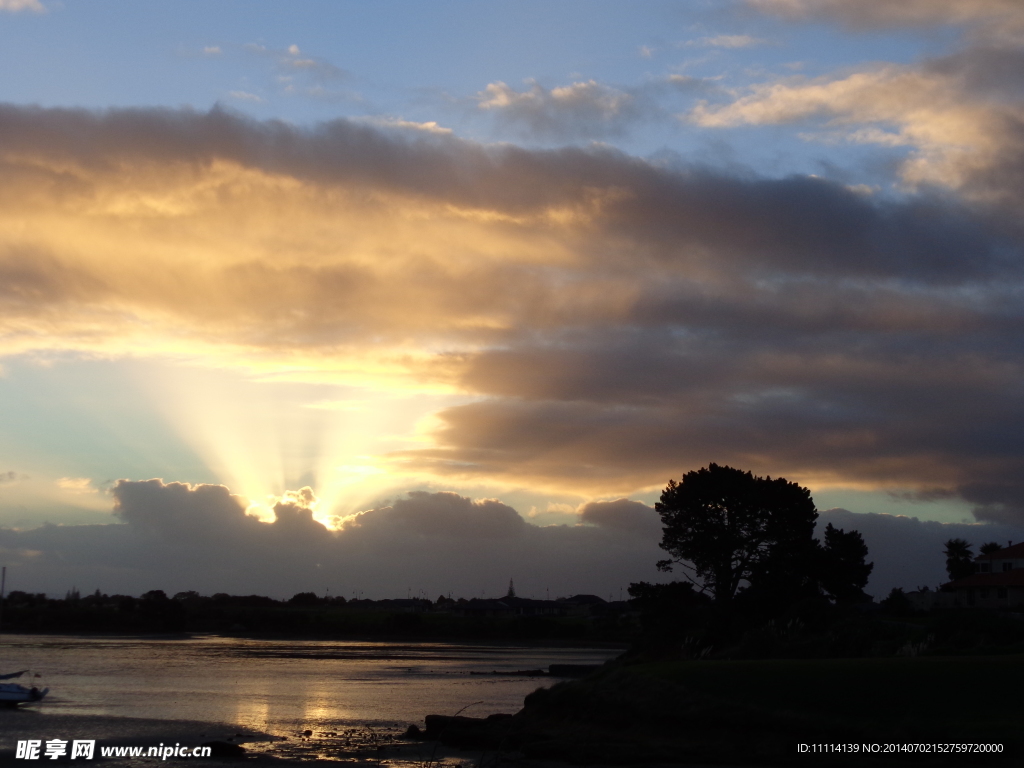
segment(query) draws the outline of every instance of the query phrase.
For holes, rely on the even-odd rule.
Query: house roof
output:
[[[558,602],[572,604],[580,606],[585,605],[598,605],[605,604],[607,601],[598,596],[589,594],[578,594],[570,597],[559,598]]]
[[[1024,543],[1020,543],[1012,546],[1005,547],[996,552],[987,555],[983,554],[976,557],[975,560],[1024,559]]]
[[[989,587],[1024,587],[1024,567],[1003,572],[989,573],[977,573],[967,577],[950,582],[942,586],[947,588],[956,589],[978,587],[982,588]]]

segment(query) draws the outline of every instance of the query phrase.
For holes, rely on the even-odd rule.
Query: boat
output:
[[[50,689],[46,688],[41,690],[35,686],[29,687],[16,683],[0,682],[0,705],[16,706],[17,704],[39,702],[45,697]],[[11,680],[22,676],[28,670],[23,670],[18,672],[0,675],[0,681]]]
[[[40,702],[49,691],[48,687],[40,690],[37,686],[27,687],[18,683],[2,682],[19,678],[29,670],[19,671],[0,675],[0,706],[16,706],[22,703]],[[0,617],[2,617],[2,609],[5,589],[6,573],[6,566],[0,570]]]

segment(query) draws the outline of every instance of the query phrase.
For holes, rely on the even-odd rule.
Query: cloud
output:
[[[1024,539],[1024,528],[1017,526],[947,523],[920,520],[916,517],[875,514],[858,514],[839,508],[821,511],[815,532],[821,537],[827,523],[846,530],[859,530],[869,550],[868,560],[875,563],[867,590],[878,599],[882,599],[895,587],[912,590],[925,586],[933,589],[950,580],[945,568],[945,542],[953,538],[960,538],[972,543],[975,555],[982,544],[995,540],[1005,547],[1010,541],[1020,544]]]
[[[373,458],[376,465],[438,477],[556,490],[585,498],[627,496],[714,460],[797,480],[960,496],[986,519],[1016,520],[1023,510],[1024,405],[1019,394],[1023,238],[1014,212],[994,191],[1011,189],[1013,152],[1001,149],[1004,165],[972,172],[969,200],[946,194],[866,195],[819,177],[759,178],[692,166],[662,167],[605,147],[529,150],[509,145],[482,145],[434,131],[340,120],[308,128],[250,120],[227,111],[115,110],[101,113],[0,106],[0,355],[147,357],[241,370],[257,378],[361,386],[377,391],[442,393],[462,401],[424,421],[415,447]],[[973,58],[929,63],[939,82],[945,66],[981,84],[994,66]],[[884,70],[872,87],[899,82],[906,73]],[[801,93],[793,109],[806,111],[809,94]]]
[[[605,138],[624,135],[627,130],[639,121],[665,118],[667,114],[659,103],[662,98],[675,92],[693,91],[702,88],[699,79],[676,77],[661,81],[654,81],[639,87],[620,89],[592,80],[575,82],[566,86],[547,88],[534,81],[527,81],[528,89],[519,91],[501,81],[492,83],[477,95],[477,107],[493,116],[501,126],[535,139],[562,141]]]
[[[189,532],[207,542],[212,537],[229,535],[240,529],[255,530],[256,521],[245,514],[246,504],[241,497],[232,495],[225,486],[203,484],[192,486],[186,483],[165,483],[158,478],[145,481],[120,480],[111,488],[114,499],[114,515],[140,532],[156,532],[179,535]]]
[[[257,103],[261,103],[265,101],[261,96],[245,91],[234,90],[229,92],[229,96],[234,99],[241,101],[245,101]]]
[[[204,55],[209,56],[218,56],[222,54],[222,49],[218,46],[205,46],[202,51]]]
[[[8,471],[4,472],[0,472],[0,484],[5,484],[14,483],[28,478],[28,476],[14,471]]]
[[[623,498],[610,501],[592,501],[580,506],[578,511],[582,522],[632,534],[649,537],[660,540],[662,533],[662,523],[654,509],[642,503]]]
[[[390,128],[405,129],[423,131],[428,133],[450,135],[453,133],[452,129],[441,126],[435,121],[419,122],[403,120],[404,119],[389,117],[368,117],[359,119],[359,121],[384,128]]]
[[[298,46],[293,44],[286,49],[275,49],[259,44],[247,44],[243,49],[251,54],[272,60],[280,73],[287,75],[300,74],[309,81],[321,85],[329,84],[347,79],[350,73],[319,57],[304,55]]]
[[[451,493],[414,492],[387,505],[363,512],[340,531],[329,531],[310,517],[317,500],[309,489],[288,493],[276,504],[274,522],[261,522],[245,514],[246,501],[223,486],[120,480],[114,485],[115,513],[123,524],[80,526],[49,526],[27,531],[0,530],[0,549],[8,563],[18,568],[19,582],[56,593],[66,590],[65,582],[96,585],[106,592],[140,593],[146,590],[257,593],[286,597],[303,590],[345,595],[357,589],[372,597],[403,597],[409,587],[432,596],[451,591],[460,596],[502,595],[510,577],[515,579],[520,594],[542,595],[549,587],[553,596],[585,592],[616,593],[631,581],[659,579],[655,566],[659,551],[655,543],[587,526],[535,526],[524,521],[514,509],[494,499],[474,500]]]
[[[360,513],[346,523],[345,529],[363,528],[378,530],[385,528],[413,532],[426,536],[441,536],[474,538],[508,538],[522,534],[526,523],[514,509],[494,499],[473,500],[450,492],[433,493],[414,491],[409,493],[407,499],[399,499],[389,506]]]
[[[687,45],[694,45],[725,48],[744,48],[749,47],[763,43],[764,41],[749,35],[744,34],[740,35],[723,35],[725,34],[711,37],[705,37],[698,40],[688,42]]]
[[[855,2],[840,0],[746,0],[748,6],[760,11],[795,19],[815,18],[834,19],[854,27],[875,28],[946,24],[951,25],[976,23],[1020,25],[1024,21],[1024,10],[1016,0],[905,0],[896,4],[885,0],[859,0]]]
[[[534,136],[558,139],[617,135],[621,135],[626,125],[640,118],[645,110],[633,95],[590,80],[548,90],[536,82],[530,82],[528,90],[518,91],[501,82],[490,83],[478,96],[478,108],[497,114],[505,124],[523,128]]]
[[[1021,167],[1023,110],[1019,97],[1019,74],[1023,60],[1016,51],[976,50],[915,66],[885,65],[839,77],[791,78],[755,85],[728,104],[699,103],[688,118],[702,127],[721,128],[729,126],[802,123],[821,127],[804,135],[806,139],[837,140],[911,150],[908,158],[901,163],[901,177],[908,186],[937,185],[953,188],[974,196],[1000,199],[1017,198],[1017,172],[1000,182],[1000,175],[1008,160],[1014,169]]]
[[[56,480],[56,485],[62,490],[75,494],[94,494],[99,491],[93,486],[91,478],[81,478],[63,477]]]
[[[274,522],[261,522],[245,514],[246,501],[223,486],[120,480],[114,485],[115,513],[122,523],[48,526],[22,531],[0,528],[0,553],[30,590],[61,594],[73,583],[110,593],[139,594],[148,590],[253,593],[284,597],[303,591],[348,595],[357,590],[376,598],[404,596],[409,589],[431,596],[451,591],[458,596],[501,595],[512,577],[520,594],[542,596],[549,589],[553,597],[584,592],[615,596],[632,581],[665,579],[653,566],[662,555],[657,514],[648,506],[626,498],[586,503],[578,509],[583,525],[536,526],[526,521],[511,507],[496,499],[475,500],[447,492],[413,492],[386,505],[365,511],[339,531],[329,531],[309,516],[317,500],[310,489],[289,492],[278,503]],[[937,523],[917,519],[833,509],[821,512],[816,530],[820,536],[826,524],[862,533],[875,566],[867,591],[881,599],[894,587],[936,586],[946,581],[942,550],[948,538],[963,538],[977,546],[989,541],[1024,541],[1024,528],[1019,526]]]
[[[38,0],[0,0],[0,11],[5,11],[13,13],[24,11],[29,11],[39,13],[45,13],[47,8]]]

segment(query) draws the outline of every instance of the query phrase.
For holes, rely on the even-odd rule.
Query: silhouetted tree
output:
[[[980,546],[979,551],[981,555],[991,555],[1001,550],[1002,546],[996,542],[989,542]]]
[[[712,463],[706,468],[689,472],[677,483],[671,479],[656,506],[664,525],[661,547],[672,556],[657,563],[659,569],[670,571],[676,564],[693,573],[686,576],[703,589],[711,593],[718,604],[730,603],[745,580],[755,589],[770,582],[786,582],[787,587],[798,589],[814,576],[816,560],[813,533],[817,513],[809,490],[782,478],[756,477],[749,472]]]
[[[945,543],[946,569],[951,581],[964,578],[974,573],[974,565],[971,544],[965,540],[958,538],[952,538]]]
[[[892,588],[890,593],[885,599],[880,602],[880,606],[885,613],[892,615],[907,615],[914,612],[913,605],[902,588]]]
[[[761,612],[778,610],[800,599],[821,597],[822,591],[838,602],[860,599],[874,564],[865,562],[869,552],[859,532],[826,527],[823,546],[813,538],[817,513],[809,490],[782,478],[760,477],[730,467],[710,464],[707,468],[687,473],[679,483],[670,480],[656,507],[664,525],[661,547],[673,556],[657,563],[660,570],[671,570],[676,564],[686,569],[689,580],[714,597],[716,604],[728,604],[742,591],[743,604],[756,607]]]
[[[665,584],[651,584],[646,582],[630,583],[628,590],[634,607],[639,609],[641,624],[649,642],[657,644],[669,642],[678,642],[679,637],[689,631],[693,631],[695,624],[699,621],[701,612],[712,602],[709,597],[694,590],[693,585],[685,582],[672,582]]]
[[[860,533],[854,530],[848,533],[841,529],[836,529],[830,522],[825,529],[822,550],[820,577],[821,586],[828,595],[838,602],[850,602],[864,598],[864,589],[874,565],[865,561],[869,552]]]

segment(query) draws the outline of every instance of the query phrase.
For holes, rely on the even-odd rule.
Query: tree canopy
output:
[[[825,592],[839,602],[855,600],[861,598],[873,567],[873,563],[867,563],[868,550],[860,533],[854,530],[847,533],[842,529],[836,529],[830,522],[825,529],[821,560],[820,583]]]
[[[951,581],[971,576],[974,572],[973,554],[971,549],[972,545],[964,539],[954,538],[945,542],[946,569]]]
[[[741,592],[766,600],[795,599],[825,592],[837,600],[852,600],[862,595],[873,564],[866,563],[867,549],[858,531],[845,532],[830,525],[826,529],[822,546],[813,537],[818,514],[808,489],[782,478],[756,477],[750,472],[711,463],[708,467],[686,473],[678,483],[671,479],[656,506],[664,525],[661,547],[672,556],[657,563],[660,570],[671,570],[677,565],[683,568],[689,579],[714,597],[716,604],[728,604]]]

